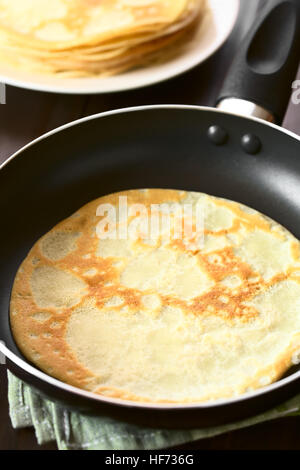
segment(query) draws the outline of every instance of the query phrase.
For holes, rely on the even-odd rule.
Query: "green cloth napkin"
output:
[[[51,441],[56,441],[59,450],[138,450],[145,449],[152,450],[175,446],[200,439],[216,436],[229,431],[235,430],[277,418],[300,414],[300,394],[284,404],[258,416],[232,424],[216,427],[192,430],[167,430],[147,428],[129,424],[125,424],[106,417],[92,417],[75,412],[71,412],[48,400],[43,399],[37,392],[9,372],[8,373],[8,381],[9,385],[8,392],[10,419],[14,428],[34,427],[38,443],[42,444]]]

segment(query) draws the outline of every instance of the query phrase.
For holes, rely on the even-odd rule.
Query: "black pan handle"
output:
[[[230,106],[234,107],[234,103],[243,100],[253,103],[271,115],[274,121],[281,123],[285,113],[292,90],[292,84],[297,72],[300,58],[300,0],[269,0],[242,43],[238,53],[234,60],[217,101],[218,107],[225,109],[224,105],[227,100],[227,109],[230,110]]]

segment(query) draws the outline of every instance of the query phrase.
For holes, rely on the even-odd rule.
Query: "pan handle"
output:
[[[234,59],[217,101],[217,107],[238,114],[255,116],[278,123],[282,122],[292,90],[292,83],[296,75],[300,57],[300,0],[269,0],[242,43],[238,53]]]

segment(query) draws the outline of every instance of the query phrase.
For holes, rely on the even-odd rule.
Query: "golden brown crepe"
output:
[[[99,198],[80,209],[77,213],[60,223],[36,243],[18,270],[11,297],[11,323],[15,339],[26,357],[46,372],[65,382],[103,395],[136,401],[170,403],[200,402],[239,395],[275,381],[292,365],[300,362],[300,272],[299,241],[281,226],[256,211],[238,203],[198,193],[170,190],[149,189],[128,191]],[[160,224],[154,232],[147,232],[145,222],[154,204],[156,214],[162,217],[170,216],[171,224]],[[120,219],[119,197],[126,197],[130,208],[147,208],[130,214],[128,220]],[[114,229],[108,233],[106,215],[98,209],[104,205],[116,210],[117,218],[109,218]],[[204,215],[204,239],[198,225],[198,210]],[[177,236],[178,220],[184,221],[182,226],[190,228]],[[181,212],[184,207],[191,207],[193,212]]]

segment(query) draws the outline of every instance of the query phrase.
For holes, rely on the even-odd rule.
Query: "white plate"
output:
[[[12,68],[4,64],[0,64],[0,82],[24,88],[42,91],[61,93],[86,94],[106,93],[129,90],[146,86],[160,82],[188,71],[208,58],[223,44],[230,34],[236,22],[239,10],[240,0],[208,0],[210,7],[211,13],[201,25],[193,40],[181,55],[163,64],[155,65],[131,71],[107,78],[78,78],[68,79],[23,72]]]

